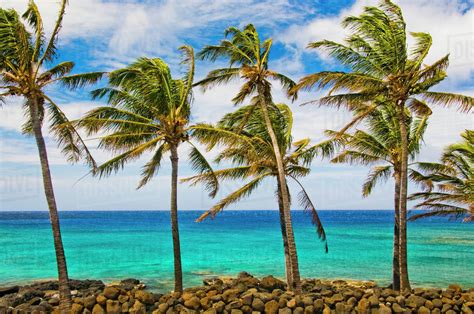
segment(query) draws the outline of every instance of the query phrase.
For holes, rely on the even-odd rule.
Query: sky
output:
[[[116,0],[70,0],[59,39],[59,56],[57,62],[68,60],[76,62],[75,72],[109,71],[123,67],[142,56],[160,57],[169,64],[174,75],[181,75],[178,47],[184,44],[192,45],[197,52],[205,45],[218,43],[228,25],[241,27],[252,22],[264,38],[273,38],[274,44],[270,58],[270,67],[297,80],[305,75],[319,71],[340,69],[340,65],[326,55],[306,48],[309,42],[326,39],[342,42],[346,32],[339,24],[345,16],[359,14],[364,6],[378,4],[371,0],[328,0],[302,1],[280,0],[221,0],[217,1],[197,0],[124,1]],[[45,133],[59,210],[165,210],[169,209],[170,171],[169,162],[165,162],[158,175],[144,188],[136,191],[141,167],[150,156],[146,156],[126,166],[123,171],[101,180],[87,176],[89,169],[83,164],[69,165],[58,149],[54,139],[45,127]],[[407,31],[428,32],[433,36],[433,46],[425,62],[430,63],[450,53],[450,63],[447,80],[438,86],[438,90],[474,95],[474,0],[401,0],[396,2],[401,6],[407,23]],[[47,210],[34,138],[21,135],[23,116],[21,99],[10,98],[0,109],[0,211],[13,210]],[[369,169],[362,166],[331,164],[326,160],[314,160],[311,173],[302,181],[318,209],[392,209],[393,187],[390,182],[378,186],[369,198],[361,198],[361,187]],[[303,92],[295,103],[287,99],[279,86],[273,84],[274,101],[288,103],[294,111],[294,139],[309,138],[315,143],[324,139],[323,130],[340,128],[349,120],[350,114],[345,111],[300,104],[321,97],[325,91]],[[474,126],[474,114],[462,114],[453,109],[434,107],[425,136],[425,142],[419,160],[436,162],[445,146],[458,140],[461,132]],[[214,88],[205,92],[196,88],[193,109],[193,122],[216,122],[222,115],[235,109],[230,101],[238,90],[239,82],[234,82],[226,86]],[[47,91],[62,107],[71,120],[104,103],[90,100],[89,93],[94,87],[72,92],[55,85]],[[179,209],[184,210],[206,210],[221,198],[240,186],[243,182],[223,182],[216,199],[210,199],[201,187],[179,186]],[[269,178],[253,196],[240,202],[228,209],[276,209],[275,182]],[[47,31],[52,29],[58,9],[58,0],[36,0],[45,20]],[[209,70],[224,64],[199,61],[196,66],[196,78],[203,78]],[[14,8],[23,13],[27,0],[0,0],[1,8]],[[194,174],[187,164],[185,147],[180,152],[180,178]],[[96,148],[94,139],[87,140],[99,164],[113,156]],[[292,193],[297,193],[297,187],[290,186]],[[216,152],[210,152],[206,155],[212,158]]]

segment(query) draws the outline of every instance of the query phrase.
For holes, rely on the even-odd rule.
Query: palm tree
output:
[[[401,289],[410,289],[408,274],[406,241],[408,160],[407,109],[419,114],[425,114],[430,112],[429,104],[448,105],[458,104],[461,111],[468,112],[473,107],[474,98],[467,96],[430,90],[448,76],[445,71],[448,66],[449,54],[430,65],[423,65],[432,43],[432,37],[426,33],[411,33],[415,41],[413,47],[408,51],[407,44],[406,25],[400,8],[389,0],[383,0],[379,7],[366,7],[360,16],[351,16],[344,19],[342,25],[350,30],[351,34],[343,44],[327,40],[311,43],[308,47],[325,50],[351,71],[328,71],[312,74],[302,78],[293,91],[315,87],[322,88],[330,87],[329,95],[313,102],[338,108],[343,107],[352,110],[365,105],[365,110],[359,112],[357,116],[341,130],[341,133],[368,116],[378,106],[393,106],[397,111],[401,137],[400,202],[400,249]]]
[[[204,124],[196,125],[194,134],[200,141],[211,149],[217,145],[224,147],[215,160],[219,163],[224,162],[233,164],[232,167],[198,175],[181,180],[196,185],[202,183],[206,185],[212,184],[215,177],[221,180],[238,180],[249,179],[250,181],[224,198],[196,220],[201,221],[209,216],[213,218],[223,209],[245,197],[249,197],[266,178],[277,178],[278,171],[272,144],[260,109],[249,106],[244,106],[238,110],[223,117],[216,126]],[[300,187],[299,200],[300,204],[311,217],[312,222],[317,228],[318,235],[325,245],[327,251],[326,235],[324,229],[314,205],[299,179],[309,174],[310,170],[309,165],[317,153],[324,154],[324,143],[317,146],[309,146],[309,139],[305,139],[292,144],[291,130],[293,121],[292,113],[288,105],[280,104],[269,107],[269,113],[283,159],[286,178],[293,180]],[[277,189],[280,224],[284,248],[286,267],[286,277],[291,285],[290,261],[281,193],[282,189],[277,179]],[[244,127],[241,127],[244,119],[248,119]],[[254,110],[253,114],[249,116],[250,110]]]
[[[206,78],[197,83],[205,89],[234,80],[242,80],[243,84],[238,93],[233,99],[235,105],[240,104],[252,96],[252,108],[260,107],[272,144],[277,164],[279,184],[284,187],[287,185],[284,170],[283,159],[275,132],[272,126],[268,110],[273,103],[270,80],[277,80],[285,90],[289,91],[294,85],[293,81],[284,75],[269,69],[269,56],[272,45],[272,39],[261,40],[255,27],[250,23],[241,30],[235,27],[228,28],[225,32],[225,37],[230,39],[223,39],[218,45],[205,47],[199,54],[200,59],[214,61],[221,57],[227,59],[229,63],[229,67],[212,70],[207,74]],[[297,293],[301,293],[301,286],[298,260],[291,219],[289,195],[286,189],[282,189],[282,203],[288,242],[291,270],[291,284],[287,288]],[[248,117],[242,120],[244,126]],[[254,110],[250,110],[248,115],[252,115]]]
[[[362,189],[362,194],[365,198],[370,195],[374,187],[381,181],[386,181],[392,176],[395,184],[394,193],[394,235],[392,267],[392,285],[394,290],[399,290],[400,276],[399,249],[399,224],[400,182],[401,158],[399,125],[396,112],[393,107],[380,107],[373,111],[366,119],[367,130],[357,130],[352,134],[342,134],[344,150],[331,160],[335,163],[346,163],[368,165],[374,165],[367,177]],[[412,118],[406,120],[407,124],[409,143],[409,156],[412,161],[420,151],[424,132],[427,126],[427,116]],[[336,131],[327,131],[331,136],[337,135]]]
[[[212,170],[203,156],[191,141],[192,135],[192,127],[190,123],[192,96],[192,88],[194,73],[194,53],[192,47],[184,46],[180,48],[184,56],[183,62],[188,68],[185,76],[181,79],[173,79],[168,66],[164,61],[158,58],[140,58],[126,68],[113,71],[109,75],[108,87],[102,88],[92,92],[94,98],[106,98],[109,106],[96,108],[86,114],[83,118],[75,123],[86,130],[89,136],[101,132],[107,133],[100,137],[99,147],[119,154],[103,164],[94,171],[94,175],[101,177],[109,175],[122,169],[126,163],[136,160],[146,152],[153,152],[150,160],[143,166],[142,177],[137,188],[143,187],[150,181],[159,169],[165,154],[169,152],[172,169],[171,180],[171,203],[170,207],[173,245],[174,261],[175,292],[181,293],[183,290],[177,200],[178,160],[179,161],[178,149],[183,142],[191,145],[190,158],[191,164],[194,169],[201,172],[206,171],[212,174]],[[218,181],[214,181],[216,190]]]
[[[427,210],[427,212],[413,215],[408,220],[416,220],[422,218],[436,216],[448,216],[454,219],[464,217],[463,221],[468,222],[474,222],[474,131],[470,130],[466,130],[462,135],[463,140],[458,143],[450,145],[446,148],[441,158],[441,163],[417,163],[421,173],[418,173],[417,177],[424,187],[424,191],[412,194],[408,199],[422,201],[414,207],[420,209]]]
[[[58,213],[47,155],[46,145],[42,132],[42,127],[46,114],[49,118],[50,130],[58,140],[58,144],[70,162],[77,162],[83,157],[92,167],[96,166],[92,156],[79,135],[70,123],[61,108],[45,93],[45,89],[55,83],[61,83],[67,87],[74,88],[98,81],[102,76],[100,72],[70,75],[74,67],[74,63],[70,61],[62,62],[56,65],[52,64],[57,54],[56,44],[64,15],[67,1],[63,0],[60,5],[59,13],[50,37],[46,38],[43,27],[42,17],[34,1],[29,2],[26,12],[20,17],[19,13],[12,9],[6,9],[0,8],[0,102],[5,103],[7,97],[20,97],[25,100],[24,107],[26,120],[22,130],[24,134],[34,136],[38,147],[44,187],[52,228],[59,278],[60,312],[68,312],[71,306],[71,299],[66,261],[61,234]]]

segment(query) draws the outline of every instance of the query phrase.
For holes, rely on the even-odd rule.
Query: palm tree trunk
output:
[[[51,176],[45,142],[42,134],[41,123],[39,115],[39,107],[43,104],[44,100],[40,98],[33,98],[29,108],[33,131],[37,146],[40,159],[44,189],[49,211],[50,220],[52,228],[54,245],[58,271],[58,279],[60,303],[60,313],[69,313],[71,308],[72,304],[66,260],[63,246],[58,213]]]
[[[285,261],[285,270],[287,285],[288,287],[292,287],[292,286],[291,263],[289,254],[287,234],[285,224],[285,219],[284,214],[283,203],[281,191],[281,187],[278,180],[277,179],[278,184],[278,188],[277,192],[278,194],[279,216],[280,220],[280,224],[282,235],[284,249]]]
[[[401,158],[400,181],[400,251],[399,256],[400,260],[400,288],[402,291],[406,289],[411,289],[410,286],[408,273],[407,250],[407,206],[408,164],[408,139],[406,121],[405,122],[406,116],[404,110],[404,102],[399,100],[399,120],[401,140]]]
[[[288,248],[291,264],[292,286],[287,288],[297,294],[301,294],[301,284],[296,247],[293,230],[290,210],[288,190],[283,188],[281,190],[286,232],[288,241]],[[260,105],[265,122],[272,144],[277,165],[279,185],[285,187],[287,186],[282,156],[280,150],[276,136],[272,126],[267,106],[265,94],[265,86],[259,86],[258,89]]]
[[[399,243],[400,237],[399,227],[400,217],[400,173],[398,167],[395,167],[394,172],[395,187],[394,198],[394,232],[393,249],[392,272],[392,288],[396,291],[400,291],[400,263],[399,259],[400,247]]]
[[[172,166],[171,187],[171,219],[172,235],[173,243],[174,265],[174,273],[175,287],[174,291],[179,293],[183,293],[182,271],[179,234],[178,217],[177,198],[178,164],[178,158],[177,145],[171,145],[170,150],[171,154],[170,158]]]

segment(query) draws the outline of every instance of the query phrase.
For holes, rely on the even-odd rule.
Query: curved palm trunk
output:
[[[399,113],[400,115],[399,120],[401,140],[401,158],[400,181],[400,243],[399,241],[400,249],[399,255],[400,271],[400,290],[410,289],[409,276],[408,277],[407,246],[407,190],[408,180],[407,176],[408,168],[408,138],[404,110],[404,103],[399,101]]]
[[[286,189],[280,189],[282,196],[283,211],[285,220],[285,225],[288,242],[288,250],[291,264],[292,286],[287,288],[297,294],[301,294],[301,283],[299,270],[297,253],[291,218],[288,190]],[[276,136],[272,126],[268,110],[266,106],[266,99],[263,86],[259,86],[258,89],[260,106],[264,117],[265,122],[272,144],[277,164],[279,182],[282,187],[287,186],[282,157]]]
[[[177,145],[171,145],[170,150],[171,154],[170,158],[172,166],[171,187],[171,219],[172,235],[173,243],[174,265],[174,274],[175,286],[174,291],[179,293],[183,293],[182,272],[179,231],[178,220],[177,197],[178,166],[178,158]]]
[[[282,235],[284,249],[285,261],[285,270],[287,285],[288,287],[292,287],[292,286],[291,263],[289,254],[288,243],[287,232],[286,232],[284,212],[282,196],[281,191],[281,187],[279,182],[277,179],[278,185],[278,198],[279,212],[280,224]]]
[[[400,237],[399,227],[400,217],[400,173],[397,167],[394,171],[395,188],[394,195],[394,232],[393,249],[392,272],[392,288],[396,291],[400,291],[400,264],[399,257],[400,247],[399,243]]]
[[[66,260],[63,246],[58,213],[51,176],[45,142],[42,134],[41,123],[39,116],[39,106],[42,105],[43,100],[35,98],[30,106],[30,114],[34,136],[37,144],[41,167],[44,189],[49,211],[50,220],[53,234],[53,238],[57,264],[60,302],[60,313],[69,313],[72,304]]]

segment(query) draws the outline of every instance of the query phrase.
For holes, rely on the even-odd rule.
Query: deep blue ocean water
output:
[[[99,279],[110,281],[131,277],[139,278],[158,290],[171,289],[173,265],[169,213],[159,211],[146,211],[86,212],[61,212],[62,230],[70,277],[80,279]],[[196,211],[180,211],[180,225],[184,279],[187,286],[200,284],[204,276],[215,275],[234,275],[243,270],[259,276],[271,274],[282,277],[284,273],[284,259],[277,211],[225,211],[213,220],[197,223],[193,222],[201,213]],[[388,284],[390,280],[393,231],[393,211],[349,211],[320,211],[321,218],[325,226],[329,245],[329,253],[325,253],[323,244],[319,240],[308,216],[303,211],[293,211],[293,219],[302,277],[374,280],[381,284]],[[449,283],[459,283],[466,287],[474,287],[474,224],[465,224],[438,218],[409,223],[409,270],[413,285],[446,287]],[[47,212],[0,212],[0,284],[23,283],[35,280],[55,278],[56,270],[51,231]]]

